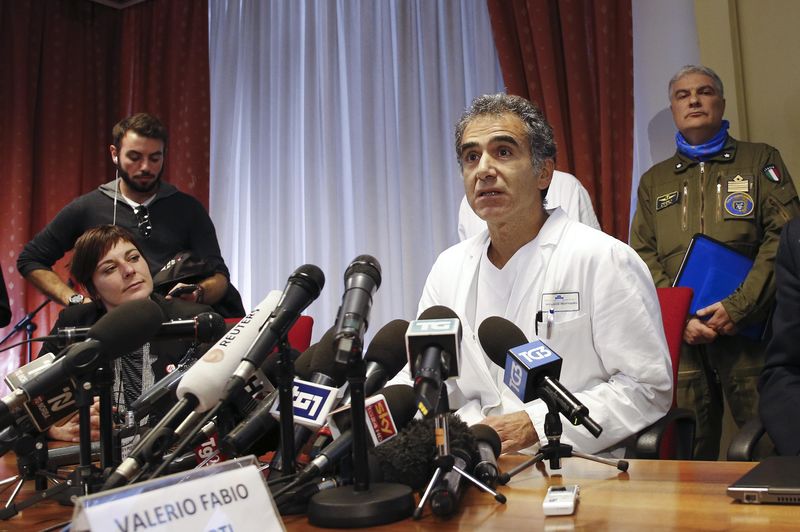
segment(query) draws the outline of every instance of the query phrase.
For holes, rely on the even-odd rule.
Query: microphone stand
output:
[[[108,365],[104,364],[95,371],[94,381],[99,399],[100,434],[100,457],[101,471],[105,471],[120,464],[115,454],[114,435],[113,400],[112,393],[114,374]],[[85,452],[82,448],[86,447],[82,438],[79,445],[82,445],[81,452]],[[91,444],[89,443],[89,452],[91,456]],[[86,441],[91,442],[90,437]]]
[[[311,498],[307,511],[309,523],[316,526],[335,528],[342,528],[375,526],[403,520],[412,514],[414,503],[413,493],[410,487],[395,483],[374,483],[370,485],[367,452],[367,436],[365,405],[365,394],[366,366],[362,356],[362,345],[361,338],[345,338],[339,342],[338,360],[346,359],[347,363],[347,378],[351,392],[351,428],[353,436],[353,485],[339,487],[319,492]]]
[[[539,397],[544,401],[548,408],[548,412],[545,417],[545,432],[548,443],[540,448],[538,453],[529,460],[507,472],[499,475],[498,482],[503,485],[507,484],[512,477],[541,461],[548,460],[552,469],[561,469],[561,459],[573,456],[593,461],[614,467],[623,472],[628,471],[629,463],[625,460],[607,459],[572,449],[571,445],[561,443],[560,439],[563,428],[560,418],[560,411],[556,399],[548,388],[542,386],[538,391]],[[599,436],[599,432],[596,432],[595,437]]]
[[[102,482],[102,472],[91,464],[91,410],[94,394],[93,377],[89,373],[87,378],[81,378],[75,387],[75,401],[78,408],[79,422],[79,437],[80,463],[67,479],[46,470],[48,451],[45,434],[40,434],[34,438],[32,447],[29,452],[18,457],[19,476],[17,476],[18,482],[0,514],[0,519],[6,520],[16,515],[21,511],[45,499],[53,499],[64,505],[71,505],[73,497],[87,495],[98,490]],[[18,504],[13,503],[24,481],[29,479],[36,479],[36,493]],[[13,477],[0,482],[0,486],[14,481]],[[45,489],[47,479],[56,484],[52,487]],[[111,443],[110,437],[107,442],[110,447]],[[104,374],[99,380],[106,379]],[[101,396],[101,411],[103,399]],[[110,405],[107,412],[111,412]]]
[[[295,467],[294,460],[293,386],[294,374],[294,366],[290,346],[285,336],[279,342],[279,358],[277,371],[279,380],[279,406],[281,429],[281,449],[284,454],[282,461],[285,475],[294,474]],[[222,401],[206,412],[199,422],[192,420],[193,428],[186,427],[187,429],[169,455],[165,456],[160,465],[149,475],[149,479],[156,478],[166,470],[172,462],[176,460],[202,429],[223,407],[224,401]],[[176,432],[182,432],[181,427],[187,426],[187,420],[184,421]],[[292,473],[286,473],[287,467]]]
[[[488,486],[455,465],[455,459],[450,450],[449,421],[448,413],[449,405],[446,386],[443,384],[440,389],[440,397],[437,403],[434,420],[436,435],[435,439],[437,455],[434,459],[435,470],[413,514],[413,518],[417,520],[421,518],[424,506],[441,477],[454,470],[462,477],[466,479],[478,488],[492,495],[496,501],[502,504],[506,504],[506,497],[502,494],[495,491]]]
[[[72,490],[76,495],[83,496],[99,490],[102,482],[102,473],[92,466],[91,459],[91,407],[93,403],[94,391],[93,379],[90,374],[89,377],[76,383],[76,402],[79,414],[79,465],[72,474],[73,485]],[[107,443],[112,444],[110,437]],[[101,442],[102,447],[106,442]]]
[[[33,320],[37,313],[45,307],[52,300],[46,299],[31,312],[27,314],[15,324],[10,332],[0,341],[0,345],[4,344],[7,340],[23,329],[26,330],[25,339],[28,343],[26,348],[27,354],[27,363],[30,363],[32,359],[32,346],[31,341],[34,333],[38,326],[33,321]]]
[[[291,353],[291,349],[285,336],[279,343],[279,356],[277,368],[279,391],[279,407],[280,417],[281,451],[282,455],[281,464],[283,476],[294,475],[296,471],[295,460],[294,424],[293,405],[293,397],[294,365]]]
[[[38,501],[31,502],[27,500],[16,506],[15,501],[24,483],[29,480],[34,480],[37,494],[30,498],[36,498],[40,492],[46,491],[48,480],[54,484],[59,486],[59,481],[64,479],[47,470],[48,449],[45,434],[32,435],[26,431],[17,436],[11,446],[16,456],[18,470],[18,474],[0,481],[0,491],[5,491],[13,484],[12,492],[0,512],[0,519],[5,520],[10,518],[17,514],[20,509],[31,505]]]

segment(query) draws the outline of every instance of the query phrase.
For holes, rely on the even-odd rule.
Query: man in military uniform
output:
[[[670,106],[678,131],[676,135],[677,151],[673,157],[655,165],[642,176],[638,191],[638,202],[631,233],[631,245],[648,265],[657,287],[672,286],[693,234],[703,233],[753,258],[754,265],[741,285],[729,296],[698,311],[686,323],[677,384],[678,405],[695,410],[697,418],[696,458],[715,460],[719,453],[724,398],[736,423],[740,425],[757,413],[757,380],[763,361],[765,343],[739,334],[742,329],[765,321],[774,302],[774,259],[782,226],[800,212],[796,189],[778,151],[769,145],[739,141],[727,134],[729,123],[723,119],[725,105],[722,82],[708,67],[687,65],[675,74],[669,84]]]

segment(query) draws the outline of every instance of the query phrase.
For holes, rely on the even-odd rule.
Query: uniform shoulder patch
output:
[[[777,166],[773,164],[769,164],[762,169],[762,171],[768,180],[775,183],[779,183],[781,179],[780,171]]]

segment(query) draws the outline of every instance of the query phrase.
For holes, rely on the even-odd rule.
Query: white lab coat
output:
[[[554,209],[532,245],[537,246],[527,267],[531,275],[518,277],[504,317],[518,326],[530,341],[534,339],[536,314],[541,308],[542,294],[579,293],[579,310],[556,312],[549,339],[540,325],[541,339],[563,359],[560,381],[589,409],[590,416],[604,428],[597,440],[584,427],[574,427],[562,417],[563,429],[562,441],[588,453],[611,452],[625,439],[661,418],[669,409],[672,398],[672,372],[655,289],[647,267],[629,246],[601,232],[569,219],[561,209]],[[477,335],[479,324],[474,323],[476,289],[475,280],[481,257],[488,245],[488,230],[448,249],[439,256],[427,279],[419,305],[419,313],[434,305],[446,305],[458,314],[463,326],[462,353],[459,378],[448,380],[450,406],[469,424],[477,423],[486,416],[512,413],[524,409],[528,412],[542,444],[546,443],[544,422],[547,406],[539,399],[525,405],[502,382],[502,371],[493,378],[482,352]],[[409,365],[392,381],[410,383]]]
[[[555,170],[547,194],[545,204],[547,209],[551,210],[559,207],[566,212],[568,217],[600,230],[600,226],[592,206],[591,200],[587,191],[576,177],[571,174]],[[464,195],[459,208],[459,215],[458,228],[459,240],[464,240],[478,234],[487,228],[486,222],[477,216],[469,205]]]

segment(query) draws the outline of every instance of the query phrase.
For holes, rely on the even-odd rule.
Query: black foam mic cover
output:
[[[481,345],[488,357],[499,367],[505,368],[507,352],[511,349],[526,344],[528,340],[523,332],[514,324],[507,319],[496,316],[492,316],[485,319],[480,325],[478,329],[478,336]]]
[[[434,431],[434,419],[427,418],[420,420],[412,420],[398,436],[369,452],[377,458],[377,463],[384,481],[405,484],[416,490],[421,490],[427,485],[435,470],[436,445]],[[454,414],[448,414],[449,431],[451,448],[466,449],[474,455],[476,451],[475,439],[467,424]]]

